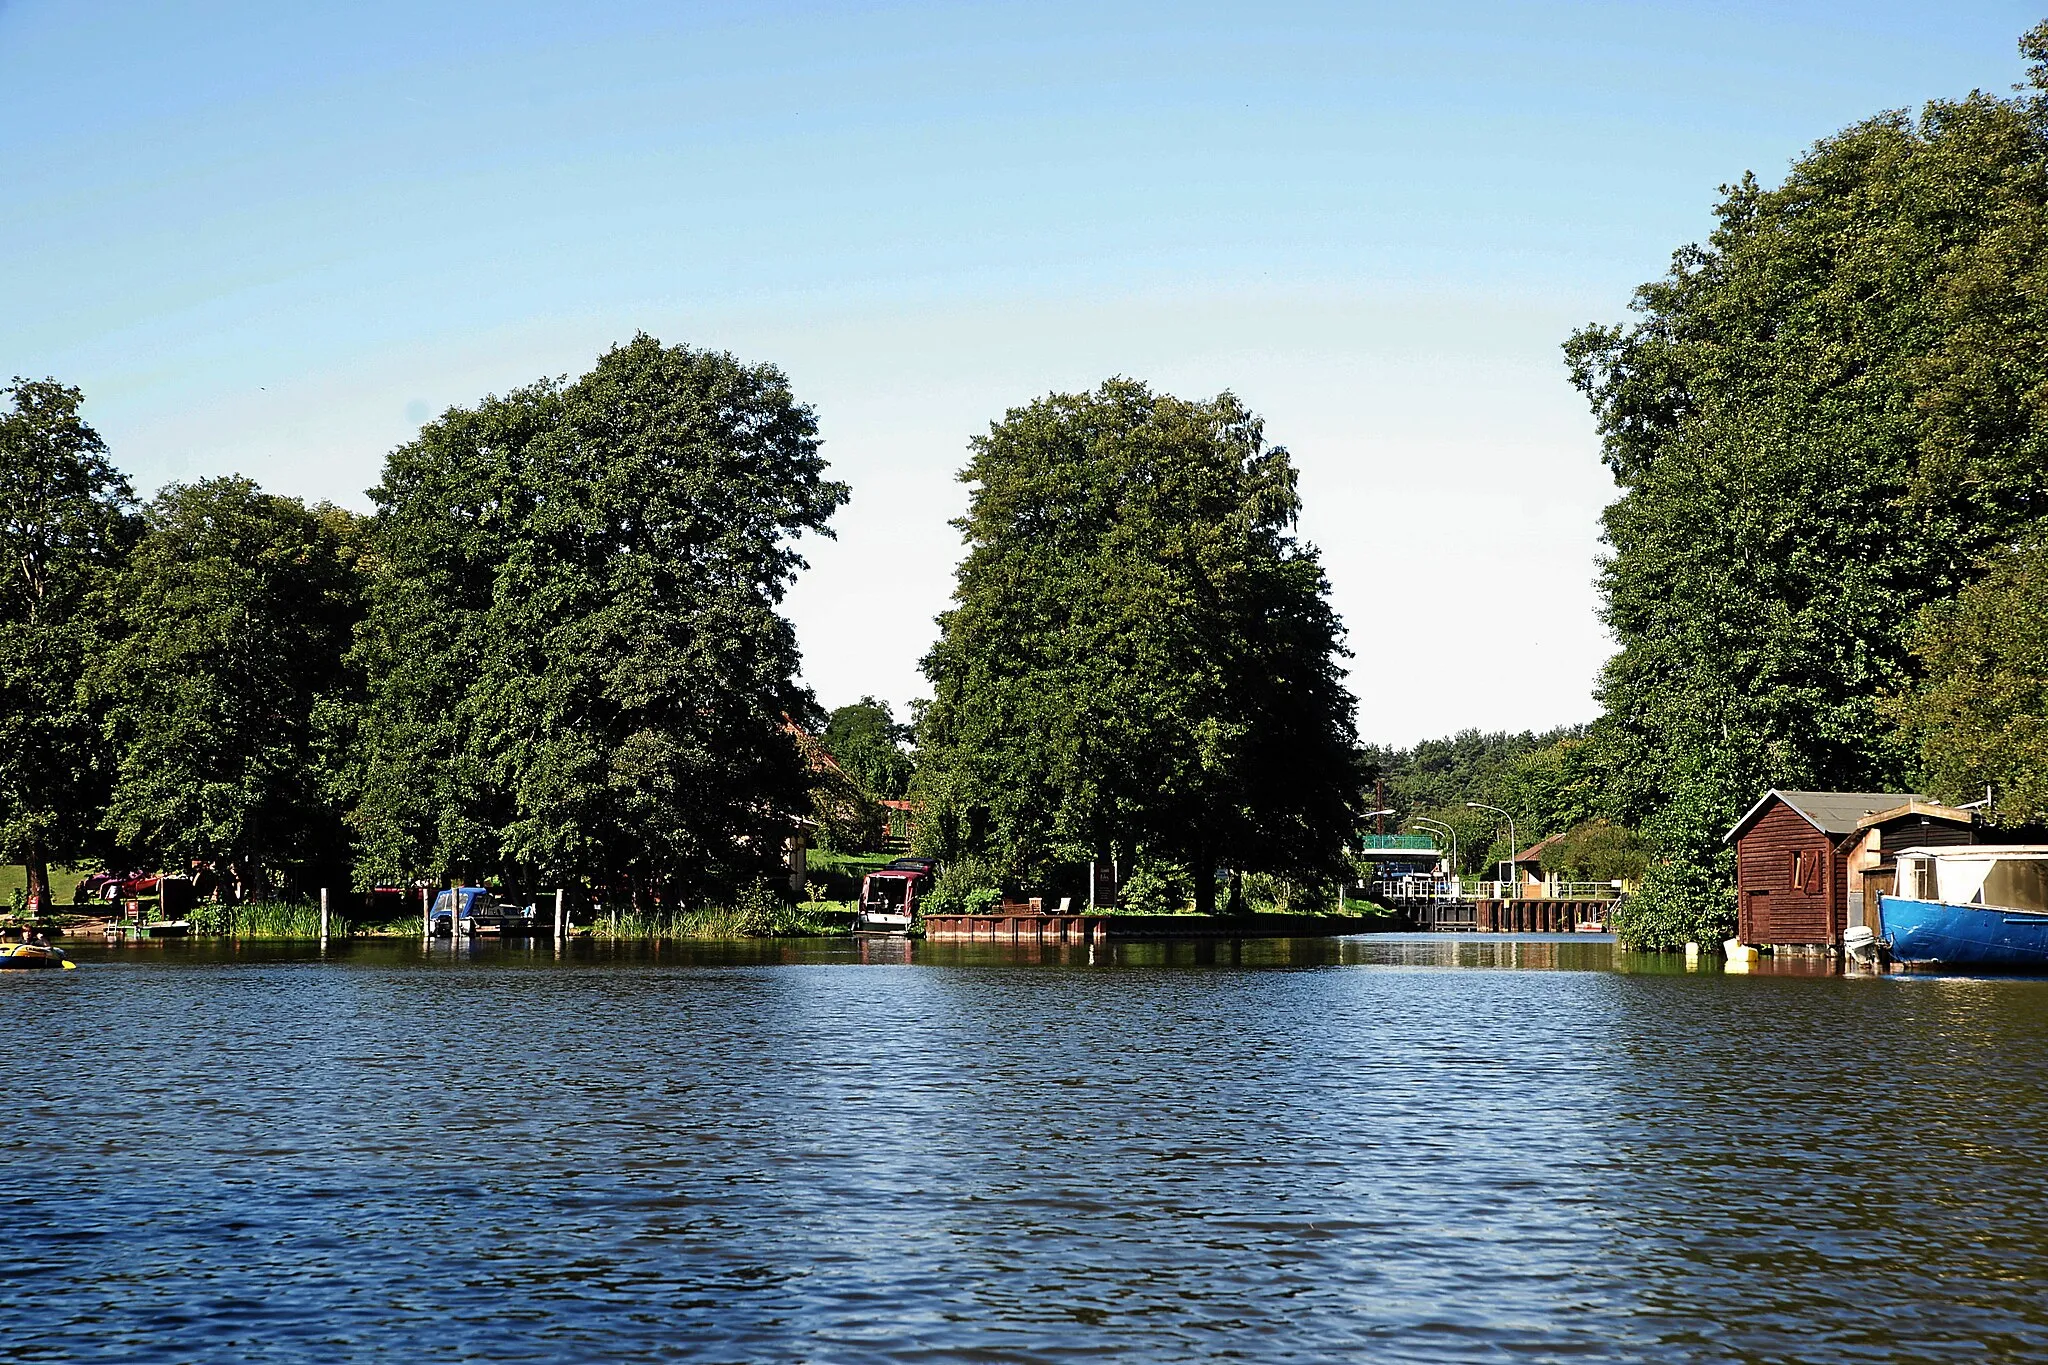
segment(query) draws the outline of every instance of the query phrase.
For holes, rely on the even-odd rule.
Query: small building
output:
[[[1549,887],[1555,883],[1557,877],[1546,869],[1545,862],[1563,842],[1566,836],[1562,832],[1551,835],[1513,856],[1512,863],[1515,871],[1518,894],[1525,897],[1547,895]]]
[[[1895,893],[1898,852],[1905,848],[1971,845],[1979,842],[1979,814],[1976,810],[1945,806],[1915,798],[1896,807],[1865,815],[1841,846],[1847,866],[1847,925],[1878,926],[1877,897]]]
[[[1858,828],[1867,817],[1930,802],[1918,794],[1875,792],[1808,792],[1771,789],[1724,836],[1735,849],[1739,942],[1753,946],[1817,947],[1838,945],[1848,922],[1850,848],[1858,845]]]

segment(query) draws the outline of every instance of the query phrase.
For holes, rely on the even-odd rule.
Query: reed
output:
[[[598,913],[591,928],[594,938],[619,940],[731,939],[757,937],[814,937],[845,933],[849,925],[848,907],[834,902],[808,902],[794,906],[783,906],[775,913],[764,915],[760,910],[719,907],[653,913],[625,911],[614,922],[608,914]]]
[[[320,928],[319,905],[287,902],[254,902],[240,905],[204,905],[195,908],[190,916],[195,934],[221,937],[277,939],[318,939]],[[350,932],[350,924],[344,916],[330,915],[330,937],[346,937]]]

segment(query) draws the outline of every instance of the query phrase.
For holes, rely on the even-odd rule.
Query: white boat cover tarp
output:
[[[1991,859],[1941,859],[1936,863],[1938,900],[1947,904],[1962,905],[1975,902],[1988,876],[1995,864]]]
[[[1970,856],[1964,855],[1936,858],[1937,896],[1941,902],[1958,905],[1980,904],[1993,907],[2048,913],[2048,861],[2038,856],[2028,857]]]

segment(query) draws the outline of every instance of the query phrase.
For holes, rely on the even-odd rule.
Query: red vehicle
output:
[[[918,899],[930,890],[936,878],[937,864],[932,858],[910,857],[895,860],[863,878],[860,906],[855,925],[857,932],[884,933],[908,933],[916,914]]]

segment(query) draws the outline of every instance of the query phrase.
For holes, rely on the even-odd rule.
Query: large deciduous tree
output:
[[[904,746],[910,737],[910,727],[898,724],[888,703],[869,696],[832,710],[820,739],[832,759],[870,795],[882,799],[901,799],[906,792],[914,763]]]
[[[245,477],[220,477],[164,488],[146,509],[147,529],[108,591],[103,619],[109,642],[87,672],[116,772],[104,823],[116,847],[142,862],[160,865],[203,859],[231,872],[245,894],[262,891],[271,871],[330,866],[341,850],[338,825],[329,812],[315,719],[324,704],[346,703],[341,662],[361,611],[362,583],[356,571],[349,513],[266,493]]]
[[[1645,947],[1721,938],[1734,924],[1732,869],[1721,835],[1765,787],[1894,789],[1909,777],[1913,754],[1881,712],[1877,698],[1911,685],[1910,639],[1916,612],[1975,578],[1981,557],[2048,508],[2048,148],[2040,99],[1974,96],[1864,121],[1816,145],[1775,189],[1746,176],[1724,194],[1709,243],[1678,252],[1669,276],[1638,290],[1633,327],[1588,327],[1566,345],[1574,381],[1591,397],[1620,497],[1605,513],[1604,614],[1621,647],[1601,678],[1600,762],[1623,820],[1640,823],[1658,851],[1643,892],[1616,922]],[[2023,45],[2038,63],[2048,51],[2047,25]]]
[[[368,689],[347,784],[365,878],[459,871],[628,883],[634,892],[690,900],[766,869],[807,799],[808,777],[787,723],[810,718],[816,706],[795,680],[799,659],[791,628],[776,609],[802,561],[793,544],[802,532],[823,533],[847,489],[825,479],[814,417],[775,368],[641,337],[607,353],[577,382],[548,381],[445,415],[392,455],[377,489],[381,567],[355,657]]]
[[[1315,550],[1295,540],[1296,474],[1286,451],[1264,444],[1261,422],[1230,395],[1188,403],[1121,378],[1085,394],[1053,395],[1014,411],[976,440],[962,478],[973,487],[953,605],[923,666],[935,689],[918,734],[921,835],[944,852],[989,854],[1015,879],[1043,877],[1058,864],[1113,856],[1179,864],[1192,871],[1198,909],[1213,909],[1219,868],[1310,876],[1335,874],[1359,807],[1353,699],[1341,682],[1342,633]]]
[[[31,902],[48,907],[48,863],[85,854],[94,839],[106,770],[92,715],[79,696],[78,683],[93,637],[89,606],[94,588],[120,561],[134,533],[133,498],[127,479],[108,461],[105,443],[81,417],[82,393],[54,381],[17,379],[0,391],[7,405],[0,412],[0,858],[26,865]]]
[[[1912,644],[1926,676],[1919,691],[1888,699],[1887,708],[1918,746],[1927,782],[1936,794],[1948,800],[1975,800],[1991,789],[1993,817],[2010,824],[2048,821],[2048,526],[2037,527],[2015,547],[1992,558],[1987,575],[1952,599],[1924,608]]]

